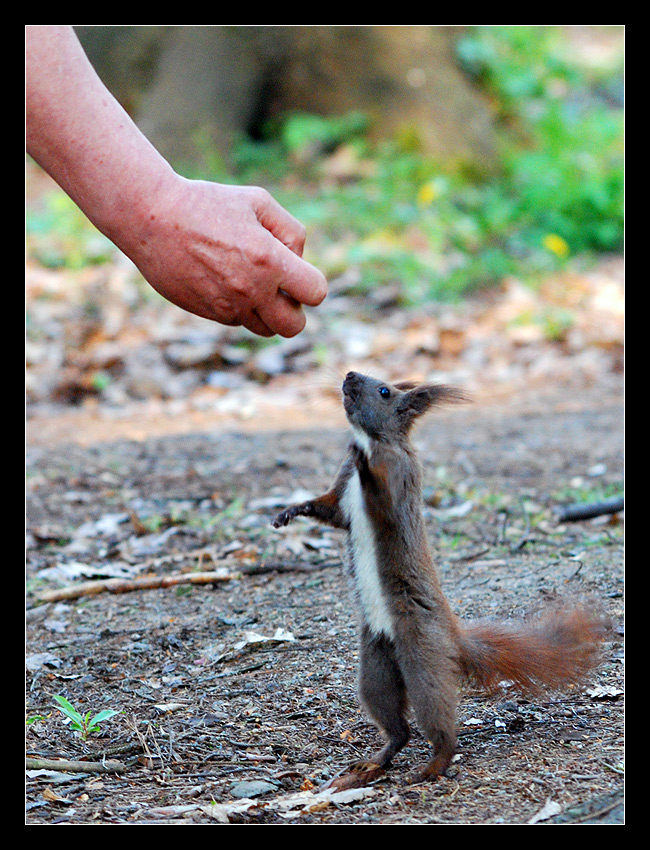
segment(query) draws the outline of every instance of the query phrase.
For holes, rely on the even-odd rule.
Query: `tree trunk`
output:
[[[149,27],[120,26],[78,27],[77,32],[97,70],[155,145],[171,160],[192,158],[197,152],[197,139],[209,140],[226,154],[236,134],[257,132],[266,118],[293,110],[339,116],[355,109],[370,117],[373,138],[408,137],[425,151],[444,160],[472,162],[489,167],[495,159],[494,125],[487,101],[457,65],[453,51],[458,29],[452,26],[171,26]]]

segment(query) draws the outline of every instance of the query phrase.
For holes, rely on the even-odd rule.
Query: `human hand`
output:
[[[263,189],[189,180],[178,175],[149,142],[96,75],[70,26],[31,26],[27,28],[27,150],[82,209],[91,221],[133,261],[148,282],[171,302],[195,314],[229,325],[243,325],[258,335],[294,336],[305,326],[304,306],[318,306],[328,291],[323,274],[302,259],[305,229]]]
[[[170,184],[167,180],[149,201],[140,232],[130,235],[123,248],[150,284],[167,299],[194,314],[229,325],[242,325],[258,335],[291,337],[303,330],[306,320],[302,305],[317,306],[327,295],[327,283],[322,273],[302,259],[305,237],[305,228],[263,189],[220,184],[182,178],[175,174]],[[122,240],[118,233],[114,240],[119,244]]]

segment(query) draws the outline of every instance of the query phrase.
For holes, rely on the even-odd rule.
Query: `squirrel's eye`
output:
[[[378,391],[382,398],[388,398],[390,395],[390,391],[387,387],[383,386],[381,387],[380,387]]]

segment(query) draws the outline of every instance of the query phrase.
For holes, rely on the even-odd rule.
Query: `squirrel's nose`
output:
[[[357,373],[350,371],[352,372],[348,372],[343,383],[343,391],[346,395],[355,388],[358,384],[358,378],[360,377]]]

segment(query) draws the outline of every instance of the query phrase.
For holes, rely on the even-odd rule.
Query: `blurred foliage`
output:
[[[470,28],[457,45],[457,60],[486,92],[498,121],[501,142],[499,171],[484,174],[468,163],[437,163],[420,150],[417,133],[406,128],[399,137],[374,144],[369,141],[367,117],[357,113],[327,118],[299,113],[270,120],[262,139],[241,139],[234,148],[228,165],[200,136],[196,141],[204,157],[202,170],[182,169],[186,175],[227,182],[263,185],[309,229],[309,258],[331,278],[353,270],[354,285],[361,290],[383,284],[395,284],[405,302],[431,298],[448,299],[496,282],[510,273],[531,282],[580,256],[623,249],[623,134],[622,67],[598,71],[576,61],[560,28],[543,26],[487,26]],[[94,262],[103,255],[66,207],[34,218],[28,215],[28,232],[40,261],[62,263]],[[59,238],[45,241],[48,214]]]
[[[42,203],[37,207],[28,207],[26,217],[26,246],[28,255],[45,267],[78,269],[90,264],[100,264],[108,261],[114,257],[115,249],[111,242],[96,229],[71,199],[61,191],[53,191],[44,196]]]
[[[567,45],[563,45],[558,31],[547,27],[515,26],[482,28],[458,43],[458,54],[461,62],[492,94],[502,117],[514,123],[519,138],[503,151],[504,175],[502,188],[516,197],[513,224],[528,243],[537,244],[548,235],[559,237],[566,245],[557,252],[552,243],[546,247],[557,254],[621,249],[623,236],[623,138],[622,67],[604,73],[584,68],[570,61]]]

